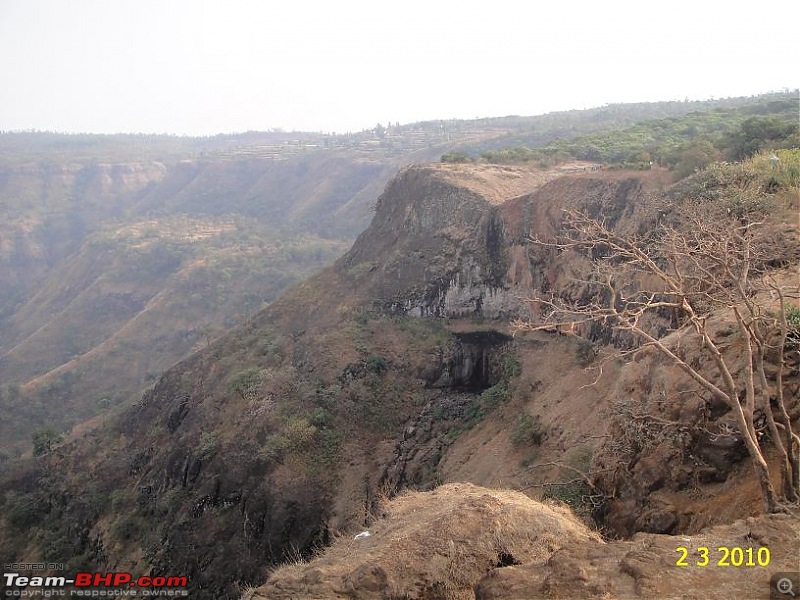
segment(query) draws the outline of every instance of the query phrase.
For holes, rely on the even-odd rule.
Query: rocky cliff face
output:
[[[634,177],[578,177],[555,179],[525,169],[487,165],[426,165],[407,168],[392,181],[378,201],[372,226],[362,234],[340,264],[348,274],[369,287],[370,296],[386,311],[394,314],[456,318],[471,317],[501,319],[529,314],[524,300],[534,289],[545,290],[568,286],[572,264],[553,264],[554,253],[548,248],[530,244],[531,237],[551,242],[563,223],[562,209],[581,208],[592,214],[601,213],[627,227],[642,214],[643,181]],[[646,227],[648,223],[639,221],[636,227]]]

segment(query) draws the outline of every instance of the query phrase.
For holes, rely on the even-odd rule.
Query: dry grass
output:
[[[309,562],[286,565],[273,572],[269,581],[252,599],[294,597],[315,598],[334,597],[354,589],[370,590],[396,598],[419,598],[432,596],[455,600],[474,597],[472,590],[476,582],[494,567],[509,563],[542,564],[558,549],[568,542],[593,541],[601,543],[598,535],[590,531],[565,508],[538,503],[521,493],[507,490],[492,490],[464,483],[445,485],[431,492],[412,492],[397,498],[386,506],[386,517],[373,525],[371,537],[356,541],[351,535],[341,537],[319,557]]]
[[[525,167],[490,164],[433,164],[428,166],[435,168],[438,176],[448,183],[471,190],[484,198],[492,204],[500,204],[512,198],[531,193],[553,179],[563,176],[563,172],[556,169],[538,169],[529,166]]]

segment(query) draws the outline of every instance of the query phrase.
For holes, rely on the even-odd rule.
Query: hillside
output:
[[[0,206],[4,215],[0,236],[0,407],[15,418],[2,420],[2,450],[16,454],[28,447],[32,431],[51,421],[63,429],[134,398],[168,366],[270,302],[288,286],[315,272],[342,253],[369,213],[366,198],[373,197],[394,167],[333,157],[278,162],[259,158],[215,162],[195,160],[166,165],[158,163],[19,164],[3,168],[0,178]]]
[[[593,513],[608,532],[626,536],[638,531],[679,534],[763,512],[762,504],[739,439],[702,432],[724,432],[731,416],[715,410],[701,430],[678,392],[685,383],[676,369],[649,353],[634,361],[603,359],[603,378],[590,368],[596,352],[613,352],[614,337],[599,329],[588,341],[552,331],[511,337],[510,318],[531,315],[521,298],[543,288],[579,298],[583,259],[557,260],[550,250],[530,243],[531,237],[551,238],[564,229],[564,208],[581,208],[605,215],[618,231],[648,231],[675,197],[692,189],[722,189],[704,174],[678,188],[668,188],[669,172],[589,172],[564,176],[527,167],[434,164],[404,168],[379,196],[371,225],[334,265],[294,287],[261,311],[166,372],[137,404],[84,434],[80,432],[34,462],[13,464],[4,475],[2,553],[16,560],[68,560],[76,568],[186,574],[196,597],[238,598],[238,584],[263,582],[270,566],[328,543],[341,531],[358,531],[381,512],[382,498],[408,488],[428,490],[448,481],[525,489],[530,495],[563,499],[588,520]],[[616,433],[630,421],[625,405],[681,426],[688,436],[673,437],[660,428],[647,446],[621,448],[616,442],[633,439]],[[798,206],[797,188],[778,183],[767,195],[780,226]],[[799,417],[796,374],[784,380],[793,421]],[[605,497],[599,508],[592,505],[593,494],[577,470]],[[718,498],[737,498],[730,506]]]

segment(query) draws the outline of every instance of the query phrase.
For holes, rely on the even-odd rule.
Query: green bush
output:
[[[215,452],[217,443],[217,437],[215,434],[208,432],[201,432],[200,439],[197,449],[197,453],[200,458],[207,461]]]
[[[325,429],[331,425],[331,417],[330,413],[323,408],[319,408],[309,417],[309,423],[313,426],[319,429]]]
[[[796,330],[800,330],[800,307],[791,307],[787,309],[786,315],[787,321],[790,327]]]
[[[8,498],[5,504],[3,513],[9,525],[19,530],[25,531],[40,523],[46,517],[48,510],[48,506],[46,500],[37,494],[33,493],[27,495],[15,496]]]
[[[284,435],[278,434],[272,434],[267,437],[263,443],[259,452],[259,456],[264,459],[273,462],[280,462],[289,444],[288,440]]]
[[[366,367],[369,372],[380,375],[385,372],[388,368],[388,363],[387,359],[382,356],[377,355],[373,355],[368,358],[366,362]]]
[[[554,500],[565,503],[580,517],[584,519],[590,519],[593,506],[590,498],[592,493],[591,489],[586,482],[580,480],[576,480],[561,484],[553,484],[545,486],[541,498]]]
[[[282,338],[278,337],[268,337],[270,338],[263,339],[259,347],[259,351],[262,356],[273,356],[277,358],[280,358],[281,349],[283,344]]]
[[[481,158],[487,162],[497,164],[509,164],[522,163],[541,158],[541,154],[524,146],[516,146],[494,150],[490,150],[481,154]]]
[[[466,153],[459,151],[452,151],[446,153],[442,155],[440,159],[442,163],[465,163],[472,162],[472,160]]]
[[[291,450],[300,450],[305,448],[312,442],[318,429],[305,418],[292,418],[286,425],[284,431],[284,435],[287,441],[287,448]]]
[[[232,377],[229,384],[231,391],[237,394],[243,399],[248,400],[253,398],[257,392],[263,378],[263,370],[253,367],[240,372]]]
[[[540,445],[543,439],[543,433],[540,421],[537,417],[527,414],[523,414],[518,419],[512,433],[511,439],[513,446]]]
[[[504,373],[506,377],[510,378],[519,376],[522,372],[522,367],[519,361],[516,357],[517,356],[509,355],[505,357],[504,364]]]
[[[50,453],[54,445],[60,442],[63,437],[50,426],[46,426],[33,432],[32,436],[33,452],[33,456],[41,456]]]
[[[139,539],[141,532],[141,525],[139,519],[133,515],[125,515],[115,522],[112,528],[115,538],[124,540]]]
[[[512,397],[506,381],[501,381],[501,382],[483,391],[480,396],[479,399],[481,405],[488,408],[494,408],[507,402]]]

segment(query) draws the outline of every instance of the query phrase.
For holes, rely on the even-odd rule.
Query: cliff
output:
[[[646,227],[644,193],[661,183],[657,174],[621,177],[581,175],[565,178],[557,170],[545,171],[494,165],[425,165],[406,168],[389,185],[376,204],[374,221],[337,266],[369,291],[368,295],[388,313],[418,316],[505,318],[527,314],[524,299],[534,289],[554,289],[567,285],[565,278],[570,266],[550,264],[550,250],[532,246],[529,240],[551,241],[562,226],[564,208],[583,208],[595,214],[601,212],[623,227]]]

